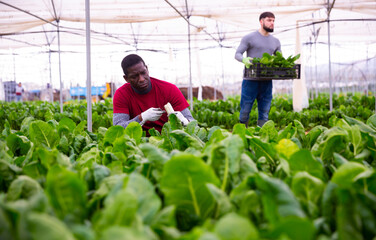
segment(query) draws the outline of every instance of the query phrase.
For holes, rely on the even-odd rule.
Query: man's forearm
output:
[[[192,115],[189,109],[190,108],[187,108],[181,111],[181,112],[184,117],[189,121],[191,121],[195,120]]]
[[[137,116],[131,120],[129,114],[119,113],[114,113],[113,116],[113,125],[119,125],[125,128],[127,127],[130,122],[134,122],[135,121],[139,123],[141,122],[140,118]]]

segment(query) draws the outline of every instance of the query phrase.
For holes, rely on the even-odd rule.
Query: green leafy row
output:
[[[331,117],[342,117],[345,115],[358,119],[364,122],[374,113],[375,107],[375,97],[371,95],[369,96],[350,93],[346,95],[333,94],[333,111],[329,110],[329,94],[320,94],[318,98],[313,99],[309,99],[309,107],[299,112],[293,112],[292,96],[277,96],[273,98],[269,115],[269,119],[274,121],[277,129],[283,129],[295,120],[300,121],[308,131],[317,125],[322,125],[326,127],[334,126],[330,122]],[[207,100],[194,102],[194,108],[193,115],[198,121],[200,125],[205,127],[220,126],[223,128],[230,129],[238,122],[240,109],[240,97],[235,97],[227,100],[211,101]],[[257,102],[256,100],[250,114],[249,124],[255,127],[258,117]]]
[[[376,115],[371,116],[365,123],[347,116],[331,118],[332,128],[317,125],[306,134],[303,124],[296,120],[289,123],[284,129],[276,130],[274,121],[269,121],[262,127],[245,128],[243,124],[235,124],[231,131],[216,126],[209,128],[200,127],[197,121],[193,121],[183,128],[175,115],[171,115],[169,122],[165,124],[161,133],[154,130],[149,131],[151,136],[147,138],[138,123],[132,123],[125,129],[120,126],[100,127],[93,133],[86,131],[86,121],[78,123],[68,117],[46,121],[25,118],[17,129],[5,127],[0,138],[0,239],[9,239],[198,239],[370,239],[376,235]]]
[[[77,124],[87,119],[87,105],[86,101],[80,101],[68,103],[63,105],[63,112],[60,114],[60,106],[58,102],[51,103],[42,101],[36,102],[0,102],[0,131],[2,131],[6,128],[17,129],[21,129],[21,125],[23,121],[40,120],[48,122],[49,121],[54,121],[58,122],[64,117],[72,119]],[[98,103],[92,105],[92,120],[93,126],[92,126],[94,133],[100,127],[98,126],[108,127],[112,126],[112,101],[107,99],[105,101]]]

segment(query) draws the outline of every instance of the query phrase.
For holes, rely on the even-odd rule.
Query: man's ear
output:
[[[129,82],[126,75],[123,75],[124,80],[128,83],[129,83]]]

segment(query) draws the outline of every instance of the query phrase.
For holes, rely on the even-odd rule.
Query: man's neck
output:
[[[261,28],[260,27],[259,32],[260,34],[264,36],[269,36],[269,32],[268,32],[265,30]]]
[[[152,87],[151,81],[150,80],[148,88],[144,91],[140,91],[136,89],[131,86],[131,87],[136,93],[141,95],[149,93],[151,91]]]

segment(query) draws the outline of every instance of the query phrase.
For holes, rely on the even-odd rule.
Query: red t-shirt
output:
[[[152,107],[159,108],[165,111],[164,107],[169,101],[175,111],[181,111],[190,106],[179,89],[173,84],[160,80],[150,77],[152,88],[147,94],[139,94],[134,91],[129,83],[124,84],[120,88],[115,91],[113,102],[113,113],[122,113],[129,114],[131,119],[139,115],[143,112]],[[163,126],[168,120],[167,113],[163,113],[159,120],[152,122],[148,121],[143,125],[143,129],[147,130],[153,127],[160,132]]]

